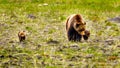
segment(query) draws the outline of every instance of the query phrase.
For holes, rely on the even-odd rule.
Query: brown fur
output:
[[[21,42],[25,40],[26,39],[26,35],[25,31],[21,31],[18,33],[19,41]]]
[[[84,41],[85,40],[87,40],[90,34],[90,32],[86,30],[86,24],[80,14],[74,14],[69,17],[68,18],[66,22],[66,29],[69,42],[70,41],[80,41],[83,36]]]
[[[83,35],[83,39],[86,40],[88,40],[88,37],[90,37],[90,31],[86,30],[85,31],[85,35]]]

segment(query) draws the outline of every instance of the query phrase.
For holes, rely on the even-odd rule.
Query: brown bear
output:
[[[68,18],[66,22],[66,26],[67,36],[69,41],[81,41],[82,37],[83,37],[84,40],[88,40],[89,35],[90,37],[90,33],[87,29],[86,31],[86,23],[83,19],[80,14],[74,14],[69,17]]]
[[[19,39],[20,42],[24,41],[26,39],[26,35],[25,31],[19,31],[18,35]]]

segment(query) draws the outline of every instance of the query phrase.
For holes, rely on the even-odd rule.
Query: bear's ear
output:
[[[75,17],[78,22],[79,22],[83,19],[82,18],[78,13]]]

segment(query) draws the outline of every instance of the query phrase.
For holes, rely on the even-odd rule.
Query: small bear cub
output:
[[[19,31],[18,34],[19,40],[20,42],[25,41],[26,37],[26,35],[25,31]]]

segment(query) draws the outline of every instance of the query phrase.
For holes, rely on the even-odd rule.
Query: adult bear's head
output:
[[[73,26],[74,28],[79,34],[84,35],[85,33],[84,32],[86,29],[86,23],[83,19],[80,14],[75,14],[73,18],[74,18],[73,21]]]

